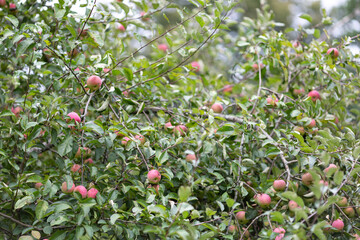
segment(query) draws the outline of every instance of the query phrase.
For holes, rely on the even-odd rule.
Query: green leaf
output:
[[[100,33],[90,31],[89,33],[90,35],[93,39],[99,46],[99,47],[103,47],[104,46],[104,42],[103,38],[98,34]]]
[[[336,185],[340,185],[343,179],[344,175],[345,174],[341,171],[337,171],[334,176],[334,182]]]
[[[179,210],[177,210],[181,213],[182,213],[186,211],[190,211],[194,209],[194,207],[188,203],[184,202],[179,204]]]
[[[179,198],[181,202],[186,202],[187,200],[191,195],[191,187],[187,186],[181,186],[178,191]]]
[[[34,41],[31,39],[27,39],[25,40],[20,42],[16,50],[16,56],[18,57],[22,55]]]
[[[64,141],[64,142],[59,145],[58,148],[58,152],[60,156],[64,156],[68,153],[71,152],[73,144],[73,138],[72,136],[68,136]]]
[[[5,15],[5,19],[6,19],[12,23],[15,27],[18,27],[19,21],[15,16],[11,15],[7,15],[6,17]]]
[[[26,196],[20,199],[15,203],[15,207],[13,208],[18,209],[19,209],[23,207],[28,204],[32,203],[33,201],[31,196]]]
[[[312,17],[309,15],[307,14],[303,14],[299,17],[306,20],[310,22],[311,24],[312,20]]]
[[[40,200],[37,205],[36,208],[35,212],[36,214],[37,219],[40,220],[44,217],[46,212],[48,208],[48,202],[43,200]]]

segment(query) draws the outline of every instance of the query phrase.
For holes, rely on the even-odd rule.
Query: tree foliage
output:
[[[283,25],[275,21],[269,6],[263,0],[255,19],[243,18],[237,1],[226,0],[218,1],[114,1],[109,4],[90,2],[78,6],[74,0],[55,2],[28,0],[13,5],[0,1],[0,213],[0,238],[5,239],[299,239],[348,239],[359,233],[359,201],[358,180],[360,147],[359,134],[359,68],[357,57],[347,47],[357,37],[344,37],[340,42],[326,35],[326,27],[331,28],[331,20],[324,11],[322,22],[307,28],[276,30]],[[95,75],[103,79],[98,91],[87,79]],[[287,33],[296,32],[299,38],[290,42]],[[300,16],[312,23],[312,16],[304,14]],[[318,40],[325,35],[327,40]]]

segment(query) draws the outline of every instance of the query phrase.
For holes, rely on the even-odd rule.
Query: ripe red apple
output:
[[[145,17],[146,15],[146,11],[145,13],[144,11],[140,13],[140,15],[143,21],[149,21],[150,19],[151,18]]]
[[[159,183],[161,179],[161,175],[158,170],[150,170],[147,175],[147,177],[150,183],[154,184],[158,184]]]
[[[1,7],[6,6],[6,0],[0,0],[0,6],[3,6]]]
[[[343,210],[346,215],[351,218],[353,218],[355,215],[355,211],[353,207],[348,207]]]
[[[288,204],[289,209],[290,211],[294,211],[295,209],[299,208],[299,206],[295,201],[291,200],[290,200]]]
[[[11,3],[9,4],[9,8],[11,11],[15,11],[17,7],[16,7],[15,3]]]
[[[168,50],[168,46],[165,44],[159,44],[158,47],[159,50],[165,52]]]
[[[98,90],[101,86],[102,82],[101,78],[95,75],[90,76],[87,80],[87,85],[90,89],[94,91]]]
[[[223,93],[231,93],[233,89],[233,86],[231,85],[225,85],[223,88]]]
[[[77,113],[73,112],[71,112],[66,116],[70,117],[70,120],[66,122],[68,122],[72,120],[76,121],[77,122],[81,122],[81,118],[80,117]]]
[[[94,162],[90,157],[88,160],[87,158],[84,162],[86,165],[86,163],[91,164],[95,163]]]
[[[23,109],[19,106],[15,107],[16,108],[12,107],[11,109],[11,111],[16,117],[20,117],[20,113],[22,110]]]
[[[306,134],[305,133],[305,129],[303,127],[299,126],[295,126],[293,130],[298,132],[302,135]]]
[[[254,71],[258,71],[259,69],[257,62],[256,64],[255,62],[252,66],[252,67]],[[262,63],[260,63],[260,67],[261,69],[265,67],[266,66]]]
[[[185,136],[185,134],[186,134],[188,130],[186,126],[182,125],[179,125],[174,128],[174,132],[176,135]]]
[[[286,182],[283,180],[275,180],[273,183],[273,188],[277,191],[281,191],[285,190],[286,186]]]
[[[326,175],[330,169],[337,169],[337,166],[335,164],[330,164],[326,169],[325,167],[324,171]]]
[[[186,161],[190,162],[196,160],[197,160],[197,158],[195,154],[188,154],[186,157]]]
[[[304,175],[303,173],[302,179],[302,183],[307,186],[308,186],[312,185],[313,181],[313,178],[311,174],[309,173],[305,173]]]
[[[279,101],[275,96],[275,99],[271,97],[269,97],[265,100],[267,100],[267,104],[274,106],[276,106],[278,101]]]
[[[88,157],[91,153],[91,149],[87,148],[88,147],[83,147],[83,151],[80,150],[82,149],[79,147],[75,155],[76,158],[80,158],[81,156],[81,152],[84,152],[83,153],[83,157]]]
[[[235,217],[239,222],[244,223],[247,221],[246,216],[246,212],[244,211],[240,211],[236,213]]]
[[[74,192],[79,192],[81,194],[82,198],[86,198],[87,194],[87,191],[85,187],[81,185],[77,186],[76,186],[74,190]]]
[[[43,184],[39,182],[35,184],[35,188],[37,189],[40,189]]]
[[[286,232],[285,229],[284,229],[280,227],[281,228],[275,228],[273,231],[273,232],[278,233],[280,234],[276,236],[275,239],[275,240],[279,240],[283,239],[283,236],[284,238]]]
[[[125,25],[119,24],[120,25],[116,28],[122,32],[125,32],[126,30],[124,26]]]
[[[104,68],[103,71],[104,73],[108,73],[111,69],[107,68]]]
[[[197,72],[199,72],[201,67],[199,62],[195,61],[191,62],[192,71]]]
[[[231,225],[228,227],[228,231],[231,233],[233,233],[237,231],[237,230],[236,226],[232,225]]]
[[[92,198],[94,198],[95,199],[98,192],[98,190],[94,188],[91,188],[87,193],[87,197]]]
[[[172,126],[171,122],[167,122],[167,124],[166,122],[164,126],[165,130],[167,130],[168,131],[171,126],[172,128]]]
[[[223,110],[223,108],[221,104],[219,103],[214,103],[211,108],[212,109],[214,113],[221,113]]]
[[[121,142],[122,145],[126,146],[129,141],[131,141],[131,139],[127,137],[124,137],[122,141]]]
[[[339,207],[343,207],[347,206],[348,202],[347,198],[346,197],[342,197],[342,199],[338,201],[337,200],[337,205],[341,206]]]
[[[258,194],[258,196],[256,196],[257,201],[259,206],[263,208],[267,208],[271,203],[271,197],[267,194]]]
[[[137,135],[136,134],[135,139],[139,140],[141,144],[144,144],[146,140],[146,138],[142,135]]]
[[[312,128],[316,126],[316,122],[313,118],[311,121],[307,126],[307,127]]]
[[[81,166],[79,164],[75,164],[71,167],[71,171],[74,173],[79,172],[80,174],[81,170]]]
[[[321,97],[318,91],[314,90],[313,90],[308,93],[308,97],[311,97],[311,100],[314,102],[318,101],[316,100],[321,100]]]
[[[324,186],[328,186],[330,184],[328,182],[323,180],[319,180],[319,184]]]
[[[343,230],[344,226],[344,224],[342,220],[338,219],[334,221],[333,220],[332,227],[333,227],[340,231]]]
[[[294,95],[301,95],[305,93],[305,92],[304,88],[299,88],[301,89],[294,89],[293,92]]]
[[[67,184],[66,181],[62,183],[61,189],[63,193],[71,193],[73,192],[75,188],[75,184],[74,183],[70,189],[67,188]]]
[[[331,55],[332,58],[337,58],[339,56],[339,52],[338,49],[334,48],[330,48],[329,50],[328,48],[327,55]]]

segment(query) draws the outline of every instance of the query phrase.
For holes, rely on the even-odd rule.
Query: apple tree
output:
[[[335,39],[327,34],[332,24],[332,19],[323,12],[321,23],[313,24],[311,16],[304,14],[299,16],[309,22],[308,27],[284,28],[282,23],[276,22],[267,2],[262,0],[255,19],[244,17],[239,1],[227,0],[214,1],[204,0],[178,1],[153,0],[112,1],[108,4],[97,1],[58,1],[31,0],[16,2],[0,0],[0,239],[285,239],[359,239],[359,156],[360,152],[359,127],[359,55],[351,52],[348,46],[359,39],[359,35]]]

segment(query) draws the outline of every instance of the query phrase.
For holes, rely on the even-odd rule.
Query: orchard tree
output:
[[[313,24],[311,15],[300,15],[310,23],[308,28],[282,29],[263,0],[254,19],[243,17],[238,1],[226,0],[215,1],[203,0],[181,1],[114,1],[107,5],[88,0],[87,4],[61,0],[56,3],[43,0],[16,1],[0,0],[0,239],[307,239],[359,239],[360,230],[359,175],[360,134],[359,127],[359,57],[348,50],[348,45],[358,40],[356,36],[335,40],[326,34],[332,23],[324,11],[321,23]],[[294,40],[288,40],[288,34],[299,36]]]

